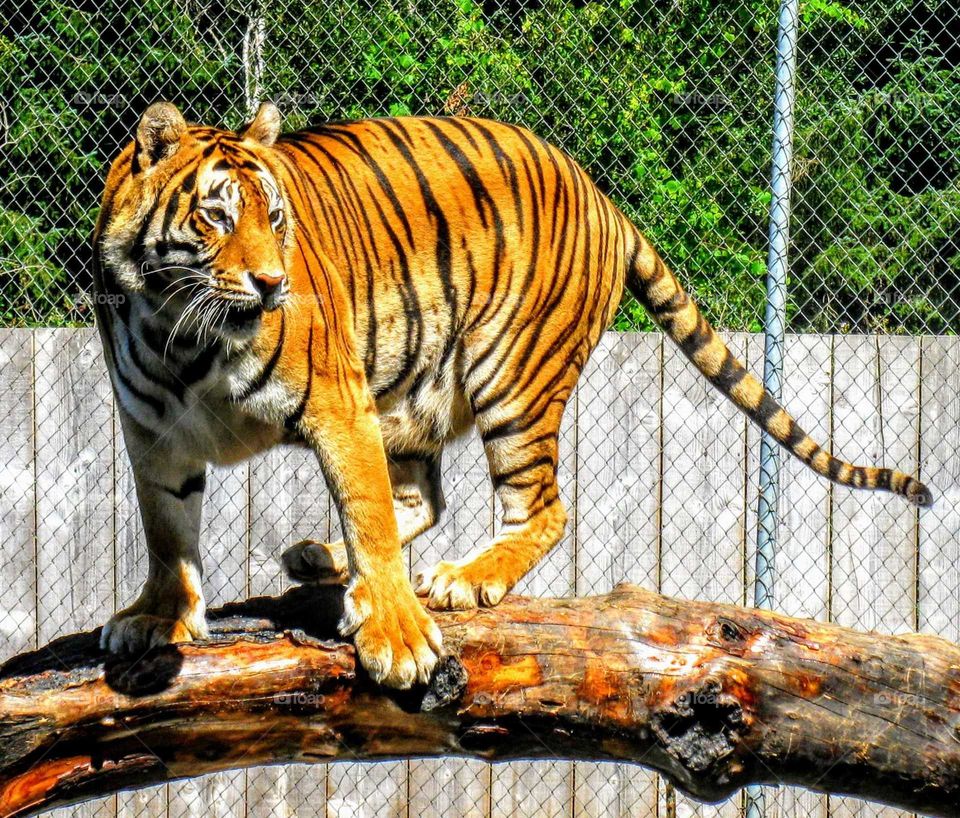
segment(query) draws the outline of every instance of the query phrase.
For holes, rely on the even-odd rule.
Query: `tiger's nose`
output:
[[[269,308],[277,295],[285,279],[285,275],[274,275],[267,273],[250,273],[250,279],[256,292],[260,295],[261,301]]]

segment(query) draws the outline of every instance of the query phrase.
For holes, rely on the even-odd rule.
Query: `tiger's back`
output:
[[[569,369],[579,372],[619,304],[632,229],[571,158],[521,128],[482,120],[410,118],[334,123],[279,138],[276,149],[287,156],[291,180],[303,175],[301,206],[309,215],[311,240],[324,247],[335,268],[346,271],[358,346],[368,381],[381,406],[438,407],[431,420],[441,427],[447,414],[451,433],[461,431],[468,415],[525,414],[532,410],[520,397],[537,381],[562,380]]]

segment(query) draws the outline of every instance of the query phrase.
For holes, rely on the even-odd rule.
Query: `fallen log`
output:
[[[791,784],[867,798],[936,816],[960,816],[960,647],[931,636],[884,636],[727,605],[673,600],[629,585],[604,596],[566,600],[507,599],[497,608],[437,615],[449,652],[428,688],[399,692],[377,688],[356,665],[353,648],[334,635],[342,597],[336,588],[298,588],[277,598],[255,598],[211,613],[212,640],[157,650],[135,661],[107,657],[97,649],[97,633],[72,634],[0,667],[0,816],[22,816],[116,791],[222,770],[274,763],[464,755],[487,760],[550,758],[627,761],[656,769],[690,795],[709,802],[726,798],[748,783]]]

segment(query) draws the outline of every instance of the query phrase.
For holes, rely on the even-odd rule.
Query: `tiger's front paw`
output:
[[[476,559],[455,562],[441,561],[431,568],[418,575],[416,582],[416,593],[428,596],[428,607],[434,610],[467,610],[481,606],[490,607],[496,606],[511,588],[513,583],[504,578],[504,572],[496,563],[482,557]]]
[[[147,585],[133,604],[115,614],[101,630],[100,647],[115,654],[138,657],[152,648],[168,644],[185,642],[209,637],[205,616],[205,604],[199,588],[199,576],[194,577],[191,572],[183,572],[181,576],[162,583]]]
[[[323,584],[346,584],[349,578],[349,572],[346,549],[342,541],[334,543],[323,543],[312,540],[305,540],[288,548],[281,557],[285,573],[296,582]]]
[[[399,565],[388,577],[356,577],[349,582],[344,599],[344,613],[340,623],[341,633],[345,636],[353,635],[360,662],[376,682],[394,688],[405,689],[417,682],[427,684],[442,651],[442,638],[439,628],[419,602]]]

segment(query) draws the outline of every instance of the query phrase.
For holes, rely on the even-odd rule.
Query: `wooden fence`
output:
[[[776,600],[782,611],[888,632],[921,630],[960,639],[960,339],[943,337],[795,336],[787,339],[785,400],[803,426],[848,459],[918,470],[937,495],[935,509],[918,513],[897,498],[836,489],[790,460],[784,467]],[[559,595],[602,592],[624,579],[685,597],[745,602],[751,587],[758,465],[758,433],[657,334],[609,334],[593,356],[567,412],[563,433],[562,488],[571,519],[564,542],[518,590],[524,593]],[[72,631],[95,627],[135,595],[146,572],[131,478],[97,336],[89,329],[0,330],[0,416],[2,456],[0,659]],[[740,799],[707,808],[687,801],[646,770],[613,764],[521,763],[494,766],[468,761],[413,761],[247,770],[158,787],[85,804],[61,814],[113,816],[417,816],[738,816]],[[203,548],[209,604],[283,589],[278,557],[286,546],[303,537],[332,534],[336,526],[318,469],[308,452],[277,450],[236,468],[212,473],[205,502]],[[474,436],[450,447],[444,464],[447,517],[409,549],[412,571],[444,556],[458,556],[496,531],[498,523],[482,450]],[[768,816],[892,816],[902,814],[851,800],[780,788],[767,790]],[[732,333],[728,342],[758,372],[763,339]]]

